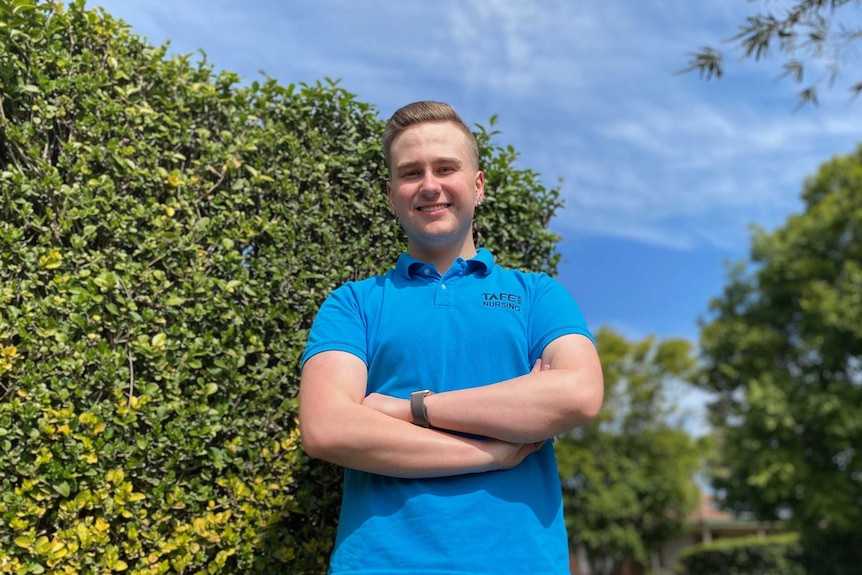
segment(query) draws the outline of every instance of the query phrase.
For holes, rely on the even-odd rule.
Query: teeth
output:
[[[420,207],[417,209],[424,212],[435,211],[435,210],[444,208],[448,205],[444,204],[437,204],[439,205],[427,206]]]

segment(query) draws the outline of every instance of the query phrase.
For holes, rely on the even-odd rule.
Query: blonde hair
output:
[[[463,132],[467,138],[469,152],[475,166],[478,170],[479,155],[477,142],[473,134],[457,113],[449,104],[433,101],[419,101],[407,105],[397,110],[387,122],[383,134],[383,149],[385,160],[391,175],[392,171],[391,160],[391,149],[395,139],[402,133],[410,127],[424,122],[451,122]]]

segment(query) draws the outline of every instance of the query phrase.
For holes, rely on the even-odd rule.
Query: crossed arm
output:
[[[324,352],[311,357],[304,366],[300,387],[300,424],[304,449],[310,455],[347,467],[394,477],[432,477],[480,472],[514,467],[550,438],[587,422],[599,412],[603,396],[603,384],[600,364],[592,341],[580,335],[565,335],[551,342],[544,350],[541,361],[529,374],[491,385],[436,394],[426,397],[427,416],[436,429],[425,429],[412,424],[408,401],[376,394],[365,397],[367,370],[363,362],[352,354],[336,351]],[[453,431],[482,436],[489,439],[466,438],[446,431]]]

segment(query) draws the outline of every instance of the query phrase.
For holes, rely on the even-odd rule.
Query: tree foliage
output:
[[[588,425],[557,441],[556,448],[564,491],[564,500],[572,547],[586,550],[594,574],[614,573],[622,562],[633,559],[643,565],[649,565],[649,553],[680,530],[699,497],[693,478],[699,467],[699,453],[703,445],[671,422],[675,409],[668,395],[670,381],[689,376],[695,366],[690,343],[684,340],[670,339],[658,342],[652,336],[640,341],[630,341],[608,328],[603,328],[596,336],[605,382],[605,401],[599,417]]]
[[[313,316],[326,294],[342,282],[387,270],[403,247],[401,231],[386,209],[380,119],[375,110],[331,82],[286,87],[269,78],[245,84],[232,72],[215,73],[204,57],[167,56],[167,46],[151,47],[121,22],[78,1],[67,3],[0,0],[0,470],[0,573],[225,573],[322,572],[331,546],[339,500],[340,471],[306,458],[299,447],[296,398],[299,360]],[[490,194],[480,216],[483,237],[503,263],[555,273],[557,237],[540,227],[560,205],[558,190],[545,188],[534,173],[510,165],[516,155],[479,131]]]
[[[677,558],[681,575],[739,575],[755,573],[759,575],[805,575],[805,571],[797,560],[798,550],[798,534],[783,534],[766,536],[735,537],[694,545],[683,550]]]
[[[809,573],[855,573],[862,557],[859,545],[845,545],[862,539],[862,347],[862,147],[853,154],[824,163],[817,175],[806,182],[803,194],[805,212],[789,218],[785,226],[770,233],[757,230],[751,249],[751,266],[735,268],[722,295],[712,303],[713,317],[702,327],[701,340],[705,364],[701,384],[719,395],[710,409],[714,427],[721,430],[720,468],[714,480],[715,486],[725,494],[725,505],[739,511],[752,511],[765,520],[791,514],[809,558],[819,553],[827,559]]]
[[[742,59],[763,60],[776,50],[784,55],[782,77],[789,77],[803,86],[798,95],[800,104],[818,104],[818,86],[825,83],[830,87],[841,79],[842,70],[849,68],[855,73],[856,43],[862,39],[862,27],[857,19],[854,24],[849,7],[859,7],[861,0],[794,0],[790,2],[779,2],[780,9],[766,11],[746,18],[737,34],[728,39],[741,54]],[[692,55],[685,72],[698,71],[705,79],[722,78],[725,69],[724,52],[707,45]],[[855,96],[862,92],[862,77],[849,79],[851,95]]]
[[[475,126],[475,134],[479,148],[482,168],[486,178],[486,196],[482,206],[477,208],[477,220],[474,227],[476,244],[485,246],[495,254],[499,253],[508,267],[520,269],[539,270],[555,275],[560,256],[553,248],[560,238],[547,228],[553,216],[562,205],[557,188],[548,189],[543,185],[539,174],[530,169],[515,169],[519,155],[512,145],[500,146],[493,141],[499,132],[493,129],[497,119],[493,115],[489,122],[490,130],[480,125]]]

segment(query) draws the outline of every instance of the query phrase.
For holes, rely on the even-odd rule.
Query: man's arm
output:
[[[551,369],[535,369],[529,374],[494,384],[429,395],[425,399],[428,419],[433,426],[442,429],[485,436],[515,443],[529,443],[548,439],[586,423],[598,414],[603,400],[603,378],[598,356],[594,344],[585,336],[572,334],[559,337],[547,345],[540,362]],[[396,418],[411,421],[409,401],[373,394],[365,399],[365,404]]]
[[[543,440],[519,444],[496,440],[469,439],[438,430],[421,428],[406,421],[391,417],[362,404],[366,387],[367,369],[364,363],[354,355],[339,351],[326,351],[313,356],[304,364],[300,386],[300,425],[303,448],[310,456],[326,460],[343,466],[378,474],[397,477],[437,477],[511,468],[517,465],[528,455],[541,447]]]

